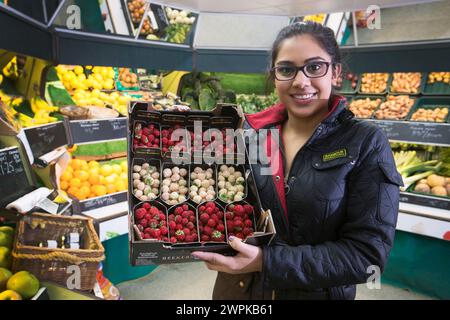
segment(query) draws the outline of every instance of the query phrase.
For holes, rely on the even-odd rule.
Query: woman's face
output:
[[[302,35],[285,39],[280,45],[279,51],[274,64],[275,67],[284,66],[302,66],[313,63],[308,70],[313,71],[319,68],[320,64],[314,65],[314,62],[326,62],[330,63],[328,70],[324,76],[317,78],[308,78],[300,69],[294,79],[285,81],[275,80],[275,87],[280,100],[286,107],[290,116],[301,118],[310,118],[321,114],[325,115],[328,111],[328,101],[331,94],[332,85],[336,85],[337,76],[340,72],[340,65],[337,65],[334,72],[330,56],[317,42],[314,38],[308,35]]]

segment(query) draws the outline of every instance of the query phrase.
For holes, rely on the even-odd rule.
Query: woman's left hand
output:
[[[208,269],[233,274],[237,274],[254,272],[258,272],[262,271],[262,249],[256,246],[243,243],[242,240],[236,237],[230,237],[229,242],[230,246],[238,252],[238,254],[234,256],[225,256],[220,254],[209,252],[204,252],[196,251],[191,254],[196,258],[203,260],[207,264]]]

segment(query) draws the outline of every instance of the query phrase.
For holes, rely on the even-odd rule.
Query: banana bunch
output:
[[[50,106],[43,100],[39,97],[33,97],[30,101],[31,108],[34,113],[34,117],[30,117],[22,113],[18,113],[17,118],[19,122],[22,127],[29,127],[54,122],[59,120],[55,117],[50,116],[50,112],[54,112],[59,110],[59,108]]]
[[[15,56],[14,58],[10,60],[8,64],[4,67],[2,71],[5,76],[12,79],[17,79],[19,76],[17,62],[17,57]]]
[[[58,111],[60,109],[57,107],[55,107],[48,105],[48,103],[44,100],[37,96],[34,96],[30,101],[32,111],[36,114],[37,113],[42,110],[43,110],[49,113]]]

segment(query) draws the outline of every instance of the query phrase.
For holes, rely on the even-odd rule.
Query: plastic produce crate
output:
[[[410,113],[407,119],[411,121],[420,122],[433,122],[429,121],[411,120],[412,115],[419,109],[421,108],[426,109],[435,109],[439,107],[447,107],[449,111],[443,122],[444,123],[448,123],[450,119],[450,97],[422,97],[417,100],[415,104],[412,108]],[[443,123],[441,122],[436,122],[439,123]]]
[[[427,73],[426,76],[422,92],[423,95],[450,95],[450,83],[438,82],[432,83],[434,84],[428,83],[428,77],[430,73]]]

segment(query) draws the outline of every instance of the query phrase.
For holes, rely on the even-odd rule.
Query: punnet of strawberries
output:
[[[172,150],[180,152],[186,152],[187,150],[187,145],[186,140],[184,136],[180,137],[178,141],[174,141],[176,140],[171,138],[174,131],[178,129],[182,129],[183,128],[179,125],[175,125],[175,126],[164,128],[161,131],[162,153],[164,154]]]
[[[158,125],[152,124],[145,125],[139,122],[135,124],[134,132],[133,145],[134,149],[139,147],[156,148],[160,148],[160,131]]]
[[[254,209],[252,205],[246,204],[230,204],[227,208],[225,215],[226,224],[227,228],[228,236],[235,236],[241,239],[244,239],[249,236],[253,235],[254,230],[253,223],[253,215]]]
[[[194,242],[198,241],[198,237],[196,221],[196,216],[194,210],[187,205],[188,204],[184,204],[176,207],[170,212],[168,217],[169,223],[169,234],[171,243],[185,243]]]
[[[200,238],[201,242],[225,242],[226,236],[224,220],[224,212],[213,202],[206,202],[205,204],[201,205],[198,209]]]
[[[154,206],[147,202],[145,202],[134,211],[135,218],[135,222],[140,232],[143,239],[154,239],[169,242],[168,234],[168,230],[166,216],[163,211]]]

